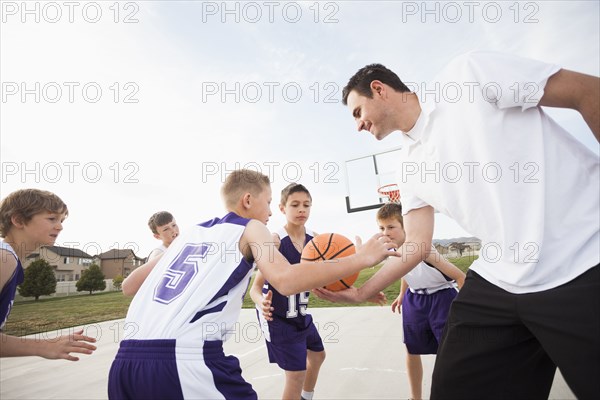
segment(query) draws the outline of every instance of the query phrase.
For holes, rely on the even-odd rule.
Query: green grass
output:
[[[124,318],[132,298],[124,296],[121,292],[110,292],[87,295],[80,295],[28,301],[15,302],[9,317],[3,333],[10,335],[21,336],[37,333],[90,324],[104,321]],[[344,307],[348,304],[333,303],[320,299],[312,295],[309,302],[309,308],[330,307]],[[380,265],[361,272],[355,284],[359,287],[380,269]],[[469,267],[476,257],[464,257],[449,260],[462,270],[466,272]],[[400,282],[398,281],[384,290],[390,305],[399,292]],[[244,300],[243,308],[253,308],[254,304],[247,293]],[[357,306],[370,306],[374,303],[362,303]]]
[[[464,256],[464,257],[453,259],[448,259],[448,260],[460,269],[465,273],[466,273],[469,268],[474,261],[479,257],[477,256]]]
[[[40,332],[53,331],[58,329],[84,325],[108,320],[124,318],[132,298],[124,296],[121,292],[110,292],[88,295],[80,295],[18,302],[14,304],[3,332],[9,335],[22,336]]]

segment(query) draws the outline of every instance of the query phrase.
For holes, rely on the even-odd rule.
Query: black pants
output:
[[[596,266],[567,284],[543,292],[524,294],[511,294],[491,284],[472,271],[468,272],[465,284],[452,305],[442,341],[438,350],[432,381],[431,399],[548,399],[557,365],[571,389],[578,399],[600,399],[600,266]]]

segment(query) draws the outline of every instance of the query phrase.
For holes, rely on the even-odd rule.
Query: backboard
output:
[[[345,161],[346,185],[346,207],[348,213],[359,212],[379,208],[387,201],[387,198],[380,196],[376,190],[380,187],[389,184],[396,183],[396,172],[400,165],[400,148],[394,148],[389,150],[352,159]]]

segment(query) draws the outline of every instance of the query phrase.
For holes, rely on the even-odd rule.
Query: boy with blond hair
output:
[[[317,287],[375,264],[390,255],[395,245],[378,233],[357,250],[355,255],[331,262],[326,269],[319,263],[304,263],[291,268],[289,263],[275,248],[271,234],[265,226],[270,216],[271,191],[269,178],[255,171],[238,169],[228,176],[220,190],[228,213],[223,218],[216,218],[193,226],[160,257],[149,261],[151,272],[141,285],[130,306],[126,321],[138,328],[134,338],[122,341],[109,375],[108,393],[110,399],[133,398],[153,398],[256,399],[257,395],[249,384],[242,378],[239,362],[234,356],[224,356],[222,344],[238,319],[244,295],[255,263],[266,278],[285,296]]]
[[[64,335],[52,340],[44,340],[23,338],[7,335],[1,332],[5,324],[13,304],[17,286],[24,281],[24,272],[21,261],[40,246],[52,246],[63,228],[62,224],[68,213],[67,205],[57,196],[51,192],[34,189],[23,189],[10,194],[0,202],[0,235],[3,239],[0,243],[0,357],[27,356],[38,356],[50,359],[64,359],[76,362],[79,358],[71,355],[72,352],[86,354],[91,354],[97,347],[85,342],[95,342],[94,338],[82,335],[83,330],[79,330],[70,335]]]

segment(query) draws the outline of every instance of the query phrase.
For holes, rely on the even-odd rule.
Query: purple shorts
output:
[[[175,339],[163,340],[125,340],[121,342],[120,348],[110,370],[108,385],[108,396],[110,400],[123,399],[182,399],[187,398],[210,399],[258,399],[251,385],[242,378],[239,362],[234,356],[224,356],[221,341],[205,341],[202,346],[194,348],[177,348]]]
[[[409,354],[436,354],[446,322],[451,304],[458,292],[452,288],[447,288],[431,294],[414,294],[408,289],[404,297],[402,305],[402,314],[403,320],[404,340]]]
[[[276,320],[269,322],[269,328],[271,341],[266,341],[267,348],[270,362],[278,364],[281,369],[288,371],[302,371],[306,370],[307,350],[318,352],[324,351],[324,345],[316,327],[313,322],[310,322],[307,328],[300,330],[294,326],[280,321]]]

